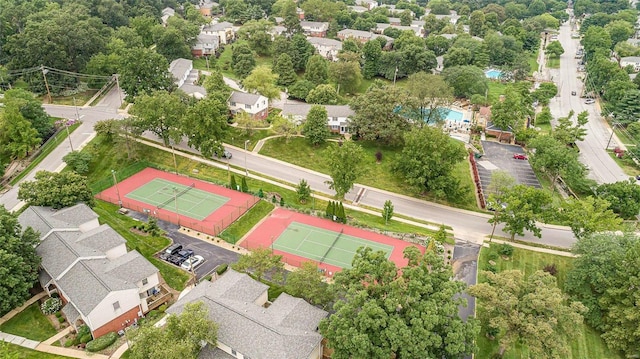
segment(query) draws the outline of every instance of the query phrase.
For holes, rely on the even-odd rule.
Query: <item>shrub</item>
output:
[[[162,314],[163,313],[165,312],[167,308],[167,304],[165,303],[158,307],[158,312],[159,310]]]
[[[280,199],[280,206],[284,206],[285,204],[284,198],[282,196]]]
[[[58,298],[53,298],[53,297],[48,299],[41,305],[41,309],[42,311],[45,315],[49,315],[59,311],[61,309],[62,305],[62,301]]]
[[[68,348],[69,347],[73,346],[74,345],[73,340],[74,339],[69,339],[64,342],[64,347]]]
[[[219,276],[220,275],[224,273],[225,273],[228,268],[228,264],[223,264],[217,267],[216,272]]]
[[[96,352],[104,349],[113,344],[118,338],[118,334],[114,332],[111,332],[87,343],[86,346],[86,350],[92,352]]]
[[[89,333],[90,334],[86,334],[80,337],[79,342],[79,343],[84,344],[88,343],[88,342],[92,341],[93,338],[91,334]]]
[[[489,271],[496,274],[497,270],[496,266],[490,264],[486,266],[485,270]]]
[[[59,312],[61,311],[58,311],[54,313],[57,318],[59,318],[63,315]]]
[[[490,252],[488,255],[488,259],[491,260],[495,261],[499,257],[498,253],[494,252]]]
[[[60,324],[64,323],[65,320],[64,317],[58,317],[58,321]]]
[[[549,264],[544,267],[543,270],[544,271],[554,276],[556,275],[558,271],[555,263],[551,264]]]
[[[77,335],[79,337],[81,337],[87,334],[90,334],[90,330],[88,326],[87,325],[83,325],[78,328]]]
[[[380,163],[383,157],[383,155],[381,151],[377,151],[375,154],[376,161],[379,163],[379,161]]]
[[[271,199],[272,203],[274,203],[275,204],[277,200],[275,195],[273,195]]]
[[[260,198],[264,198],[264,193],[261,187],[258,191],[257,196]]]
[[[505,256],[510,257],[513,253],[514,247],[506,243],[502,244],[501,244],[498,250],[499,254]]]

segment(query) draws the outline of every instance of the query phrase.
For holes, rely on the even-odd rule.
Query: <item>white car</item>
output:
[[[190,257],[182,263],[181,267],[186,270],[189,271],[193,270],[203,263],[205,259],[201,256],[199,255],[195,255]]]
[[[587,104],[594,104],[595,102],[595,100],[591,98],[587,98],[589,99],[586,99],[584,103]]]

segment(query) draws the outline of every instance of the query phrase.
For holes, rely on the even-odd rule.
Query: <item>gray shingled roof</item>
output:
[[[28,207],[24,212],[19,215],[18,220],[23,229],[30,227],[39,232],[41,236],[45,235],[52,229],[58,229],[77,228],[81,225],[97,218],[99,216],[83,203],[59,210],[54,210],[49,207],[33,206]]]
[[[97,274],[87,265],[86,261],[78,261],[72,268],[67,271],[63,277],[57,280],[57,284],[64,293],[68,300],[72,302],[80,312],[86,316],[110,293],[111,289],[108,283],[100,279]],[[128,289],[126,288],[118,288],[121,289]]]
[[[75,232],[60,234],[64,237],[71,234],[77,235],[75,242],[80,245],[97,250],[103,253],[122,244],[126,243],[123,237],[119,235],[116,231],[107,224],[104,224],[100,226],[83,233],[81,232]]]
[[[200,33],[197,37],[197,43],[206,44],[219,44],[219,37],[216,35],[211,35],[204,33]]]
[[[212,320],[219,324],[218,341],[251,358],[272,359],[295,359],[306,358],[323,338],[315,331],[319,323],[328,313],[312,306],[300,299],[283,294],[267,309],[253,303],[256,288],[245,293],[243,287],[249,285],[249,280],[258,283],[246,275],[230,270],[214,282],[204,281],[182,298],[167,311],[171,313],[180,313],[186,303],[202,301],[209,309],[209,315]]]
[[[233,27],[233,24],[230,23],[225,21],[226,22],[214,23],[216,24],[211,24],[204,26],[203,30],[208,31],[219,31],[224,30],[230,27]]]
[[[309,104],[290,104],[286,103],[283,107],[281,114],[284,116],[299,116],[306,117],[308,113],[313,105]],[[354,115],[356,113],[347,105],[322,105],[326,108],[328,117],[349,117]]]
[[[172,61],[169,68],[169,71],[172,75],[176,81],[177,81],[183,78],[185,74],[189,71],[192,66],[192,60],[181,58],[179,58]]]
[[[79,257],[83,255],[87,256],[96,255],[103,255],[105,254],[95,252],[86,247],[80,246],[76,249],[63,239],[59,232],[54,232],[54,233],[41,242],[36,249],[36,253],[42,258],[41,265],[54,279],[59,277],[68,267],[72,263]]]
[[[38,279],[40,284],[42,288],[46,288],[46,287],[51,280],[52,279],[50,275],[44,270],[40,270],[38,274]]]
[[[255,105],[259,100],[261,96],[257,94],[248,93],[239,91],[233,91],[229,100],[230,102],[234,102],[238,104],[242,104]]]
[[[81,318],[80,317],[80,313],[77,310],[73,305],[72,303],[67,303],[62,309],[62,311],[65,316],[70,323],[75,323],[77,319]]]
[[[216,347],[213,347],[209,345],[206,345],[200,352],[198,356],[198,359],[235,359],[237,358],[233,356]]]
[[[307,37],[307,41],[313,45],[330,46],[332,46],[339,50],[343,49],[342,48],[342,42],[333,39],[317,37]]]
[[[134,250],[127,253],[110,261],[106,261],[104,269],[106,273],[129,283],[136,283],[160,271],[138,252]]]

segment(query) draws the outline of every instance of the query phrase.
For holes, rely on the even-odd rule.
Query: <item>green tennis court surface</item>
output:
[[[174,182],[162,179],[156,178],[133,191],[127,194],[126,197],[135,200],[148,204],[155,208],[159,207],[183,215],[202,221],[231,199],[221,196]]]
[[[343,268],[351,268],[351,262],[357,251],[360,247],[369,247],[376,251],[380,250],[386,253],[388,259],[394,247],[337,232],[308,225],[297,222],[292,222],[275,241],[272,246],[275,249],[293,254],[323,263],[329,264]]]

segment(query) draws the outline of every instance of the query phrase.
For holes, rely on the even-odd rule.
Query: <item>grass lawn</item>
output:
[[[398,233],[415,234],[421,236],[432,236],[437,232],[426,228],[400,222],[392,219],[385,225],[385,222],[381,215],[375,215],[353,210],[347,210],[347,216],[351,218],[348,224],[355,225],[363,225],[380,229],[380,230]],[[447,243],[454,244],[454,239],[449,237]]]
[[[562,288],[567,275],[567,271],[571,269],[573,258],[559,256],[514,248],[513,255],[510,260],[505,260],[500,257],[494,260],[498,271],[514,269],[522,270],[527,276],[549,264],[555,264],[558,271],[556,276],[560,288]],[[570,341],[571,352],[567,359],[587,358],[592,359],[622,359],[622,357],[608,350],[598,333],[585,324],[582,324],[580,330]],[[484,328],[477,338],[479,351],[476,357],[481,358],[489,358],[500,350],[497,341],[492,341],[487,338]],[[505,352],[504,359],[525,359],[530,357],[527,348],[517,344],[515,347]],[[489,265],[489,257],[491,253],[498,253],[498,245],[493,244],[490,248],[482,248],[479,259],[479,270],[486,269]],[[478,314],[482,312],[481,303],[478,301]],[[482,275],[479,275],[479,281],[482,281]]]
[[[94,89],[96,90],[91,90],[71,96],[52,96],[52,104],[72,106],[76,105],[77,106],[82,106],[95,95],[98,91],[98,89]],[[40,96],[39,99],[41,99],[45,104],[49,102],[46,101],[46,96]]]
[[[500,82],[502,81],[490,80],[488,83],[488,101],[491,103],[498,100],[500,96],[504,94],[507,86],[507,84]]]
[[[435,200],[431,197],[418,194],[413,188],[403,182],[402,178],[392,169],[393,165],[401,154],[401,149],[396,147],[388,147],[374,142],[358,141],[365,151],[365,158],[361,165],[365,168],[365,173],[356,181],[369,186],[424,199]],[[277,138],[267,141],[260,152],[261,154],[323,173],[329,173],[328,163],[324,159],[324,151],[328,146],[337,145],[332,141],[316,147],[310,146],[303,137],[290,138],[288,142],[283,138]],[[455,167],[453,176],[461,181],[465,195],[456,203],[449,203],[462,208],[477,209],[469,167],[467,161],[462,161]],[[375,154],[379,150],[383,155],[381,163],[376,163]]]
[[[554,57],[550,56],[547,61],[546,64],[547,67],[550,68],[556,69],[560,68],[560,58],[558,57]]]
[[[230,127],[230,131],[224,141],[224,142],[240,148],[244,148],[244,144],[246,140],[250,141],[247,147],[248,150],[253,150],[258,141],[264,138],[271,136],[275,134],[271,129],[250,130],[248,134],[246,130],[234,127]]]
[[[188,274],[180,269],[164,262],[154,257],[154,254],[170,244],[170,239],[166,237],[157,237],[137,235],[130,231],[131,227],[138,222],[127,216],[117,214],[118,206],[113,204],[98,200],[96,205],[93,209],[99,216],[100,222],[109,224],[115,230],[126,239],[128,249],[132,250],[136,249],[155,266],[159,269],[160,273],[170,287],[178,291],[183,290],[186,282],[189,278]]]
[[[611,157],[618,164],[625,174],[629,175],[630,177],[634,177],[640,174],[640,169],[633,161],[630,156],[626,156],[622,158],[618,158],[613,151],[607,151]]]
[[[272,211],[275,206],[271,203],[264,200],[258,202],[237,221],[223,231],[220,235],[221,238],[230,243],[234,244],[252,229],[255,225]]]
[[[0,327],[0,331],[20,336],[37,341],[43,341],[53,336],[57,333],[50,321],[42,312],[39,306],[38,301],[28,307],[23,311],[2,325]]]
[[[62,130],[55,135],[47,141],[41,149],[41,151],[35,159],[17,176],[10,182],[13,186],[20,180],[24,177],[43,160],[59,145],[68,138],[66,130]],[[71,133],[80,126],[80,123],[76,123],[69,127],[69,134]]]
[[[0,344],[0,354],[9,354],[6,358],[17,359],[69,359],[69,357],[50,354],[37,351],[12,344],[6,343],[7,352],[2,352],[3,348]]]
[[[536,71],[538,71],[539,67],[539,65],[537,61],[538,53],[536,52],[531,52],[533,53],[529,53],[528,60],[528,61],[530,68],[529,74],[531,75]]]

